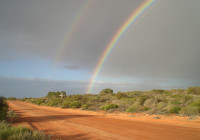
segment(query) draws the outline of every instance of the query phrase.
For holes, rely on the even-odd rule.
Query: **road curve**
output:
[[[96,140],[142,140],[200,140],[200,128],[191,127],[187,127],[172,125],[151,123],[147,122],[143,122],[127,120],[122,120],[114,118],[107,118],[100,115],[83,114],[75,112],[68,111],[65,109],[54,108],[52,107],[38,106],[30,103],[18,101],[7,101],[8,104],[11,110],[13,110],[17,113],[17,117],[14,121],[15,124],[27,124],[34,129],[40,130],[48,134],[53,135],[52,139],[60,139],[64,140],[68,139],[81,140],[89,140],[87,139]]]

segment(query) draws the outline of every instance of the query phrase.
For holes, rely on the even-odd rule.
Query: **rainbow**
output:
[[[113,37],[105,49],[102,55],[99,60],[97,65],[94,71],[93,76],[92,76],[87,90],[86,93],[91,93],[92,91],[93,86],[100,71],[106,59],[110,53],[111,51],[117,43],[118,41],[121,37],[126,31],[134,22],[137,18],[138,17],[155,1],[153,0],[148,0],[143,3],[135,10],[133,12],[131,15],[122,25]]]

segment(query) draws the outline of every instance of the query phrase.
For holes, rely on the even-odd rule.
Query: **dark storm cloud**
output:
[[[88,67],[93,68],[110,39],[122,23],[141,2],[140,0],[131,1],[129,0],[124,1],[114,0],[106,1],[108,0],[97,1],[69,0],[65,1],[61,0],[56,1],[52,0],[38,0],[34,1],[28,0],[22,0],[16,1],[4,0],[0,2],[0,22],[1,20],[0,29],[0,59],[10,59],[39,56],[53,60],[59,48],[64,45],[66,49],[61,50],[61,54],[58,54],[59,58],[58,60],[64,63],[73,63],[73,64],[88,68]],[[73,22],[77,15],[80,15],[85,12],[78,20],[77,27],[73,29],[71,34],[73,35],[70,39],[66,47],[64,43],[67,38],[65,38],[68,31],[72,28],[71,23]],[[85,3],[87,8],[80,11]]]
[[[105,63],[101,71],[100,76],[109,77],[122,77],[148,79],[156,79],[160,80],[171,79],[175,81],[196,81],[200,80],[200,54],[199,56],[200,48],[200,19],[199,17],[200,13],[200,0],[160,0],[153,3],[136,21],[124,34],[110,54]],[[48,59],[53,60],[58,49],[66,39],[65,37],[73,20],[78,13],[85,1],[81,0],[33,0],[20,0],[16,1],[6,0],[0,0],[0,60],[27,59],[31,57],[42,57]],[[127,18],[143,1],[139,0],[100,0],[98,1],[92,1],[84,16],[76,28],[72,31],[74,35],[70,40],[68,44],[59,56],[58,63],[64,65],[71,64],[79,68],[84,68],[91,72],[96,65],[103,51],[116,32]],[[156,80],[153,84],[157,85]]]
[[[58,1],[60,2],[45,0],[42,1],[38,0],[34,1],[28,0],[12,1],[8,0],[2,0],[0,3],[0,22],[1,20],[0,28],[1,48],[0,46],[1,52],[1,58],[5,55],[11,55],[14,50],[15,54],[14,58],[19,57],[24,58],[24,56],[27,57],[27,55],[36,56],[46,57],[50,58],[55,55],[56,48],[60,43],[63,38],[68,26],[72,20],[75,13],[83,3],[80,0],[75,2],[71,1]]]
[[[148,78],[169,79],[186,81],[189,80],[200,80],[200,54],[200,38],[199,40],[200,32],[200,20],[199,16],[200,14],[200,10],[198,7],[200,1],[194,1],[196,0],[188,1],[182,0],[178,1],[157,1],[149,8],[148,12],[144,13],[129,29],[120,40],[111,53],[106,62],[102,70],[102,75],[106,76],[115,77],[127,77]]]

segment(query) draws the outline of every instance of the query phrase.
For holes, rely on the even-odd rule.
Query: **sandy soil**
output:
[[[200,140],[200,118],[194,118],[171,116],[151,116],[143,114],[132,114],[120,113],[116,112],[112,114],[106,114],[103,112],[99,112],[85,111],[70,109],[64,109],[52,107],[40,106],[35,105],[30,103],[17,101],[8,101],[8,103],[10,110],[14,110],[17,114],[17,118],[14,119],[14,125],[25,125],[33,129],[41,130],[47,134],[51,134],[53,139],[72,140],[70,139],[81,140],[91,139],[97,140],[101,139],[106,140],[129,140],[127,139],[134,140]]]

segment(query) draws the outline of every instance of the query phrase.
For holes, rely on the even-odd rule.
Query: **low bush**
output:
[[[16,98],[14,97],[11,97],[7,98],[7,100],[16,100]]]
[[[180,112],[182,113],[180,114],[187,115],[194,115],[192,116],[196,115],[199,115],[200,111],[199,113],[199,107],[195,106],[189,106],[182,108]]]
[[[81,100],[83,97],[83,95],[82,95],[76,94],[78,95],[73,95],[72,100],[74,101]]]
[[[189,105],[188,106],[183,108],[181,111],[182,114],[187,115],[200,115],[200,100],[195,102],[194,102]]]
[[[63,102],[62,107],[63,108],[70,108],[71,106],[71,102],[67,100]]]
[[[137,100],[140,105],[143,105],[145,101],[149,98],[147,95],[143,95],[137,98],[139,99]]]
[[[143,111],[147,111],[151,109],[150,108],[145,106],[143,107]]]
[[[110,105],[105,105],[100,107],[101,110],[108,110],[118,108],[118,105],[114,104],[108,104]]]
[[[38,105],[40,105],[44,103],[44,100],[40,99],[39,99],[34,102]]]
[[[156,99],[153,98],[145,100],[144,105],[145,106],[151,107],[155,107],[158,102]]]
[[[152,90],[152,91],[157,94],[160,93],[162,93],[160,94],[164,93],[165,90],[159,89],[156,89]]]
[[[22,127],[23,126],[14,127],[9,124],[8,124],[3,121],[1,122],[0,123],[0,139],[3,140],[50,140],[50,136],[47,136],[43,133],[39,131],[33,131],[28,128]]]
[[[136,112],[136,110],[135,106],[131,106],[127,108],[126,111],[127,112]]]
[[[127,94],[120,92],[119,91],[116,95],[116,97],[119,99],[128,97],[127,96]]]
[[[80,108],[81,107],[81,103],[79,101],[75,101],[70,104],[71,108]]]
[[[82,94],[72,95],[68,95],[60,99],[61,92],[49,92],[47,97],[41,98],[27,98],[23,100],[40,105],[57,106],[57,107],[61,106],[63,108],[80,108],[90,110],[104,110],[124,112],[144,112],[152,114],[166,114],[173,113],[183,115],[200,115],[200,100],[199,87],[190,87],[187,89],[174,89],[168,90],[156,89],[149,91],[139,91],[119,92],[114,94],[112,89],[108,88],[104,89],[98,94],[88,94],[80,95]]]
[[[126,112],[140,112],[147,111],[151,108],[145,106],[137,105],[133,105],[129,107],[126,109]]]
[[[8,109],[8,107],[6,103],[6,99],[4,97],[0,97],[0,120],[4,120],[6,117]]]
[[[195,102],[194,102],[189,105],[193,106],[198,106],[200,109],[200,100]]]
[[[172,100],[171,104],[176,105],[178,105],[182,103],[179,101],[175,101],[177,100],[173,101]]]
[[[87,104],[85,104],[80,107],[83,109],[88,109],[89,105]]]
[[[200,95],[200,87],[189,87],[187,90],[189,94],[193,94]]]
[[[181,109],[180,107],[174,106],[176,107],[172,107],[169,112],[172,114],[178,114]]]
[[[61,100],[60,98],[52,98],[47,104],[47,106],[56,106],[60,105],[62,101]]]

